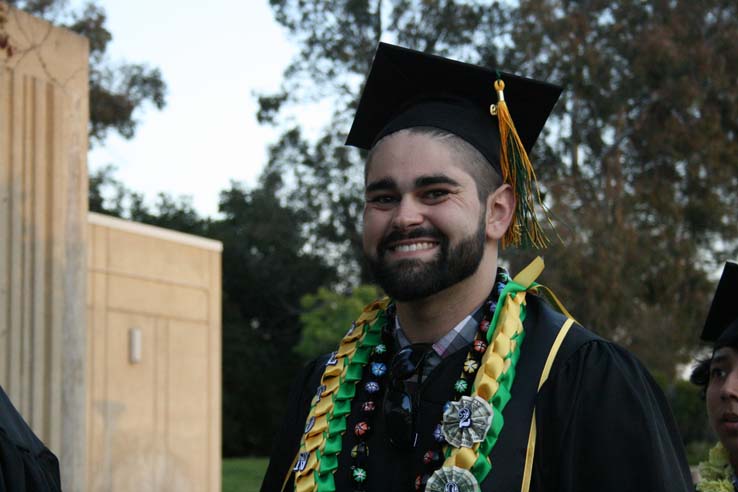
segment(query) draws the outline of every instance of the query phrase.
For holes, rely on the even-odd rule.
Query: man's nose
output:
[[[395,229],[402,230],[414,227],[423,223],[422,205],[411,198],[403,197],[397,206],[393,220],[393,226]]]

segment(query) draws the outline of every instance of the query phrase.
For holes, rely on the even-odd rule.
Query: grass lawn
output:
[[[268,458],[229,458],[223,459],[222,468],[222,492],[256,492],[258,491],[268,463]]]

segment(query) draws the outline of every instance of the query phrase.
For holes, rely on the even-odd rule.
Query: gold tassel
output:
[[[526,247],[544,248],[550,243],[536,218],[534,196],[546,213],[550,223],[548,212],[541,198],[535,173],[526,151],[519,137],[504,99],[504,81],[498,79],[493,83],[498,95],[498,103],[490,106],[490,113],[498,118],[501,146],[501,156],[500,163],[503,182],[511,185],[515,197],[516,210],[509,228],[502,240],[503,248],[510,245]]]

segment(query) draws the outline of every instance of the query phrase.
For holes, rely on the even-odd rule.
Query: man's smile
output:
[[[407,253],[412,252],[429,250],[437,246],[439,242],[433,241],[415,241],[411,242],[396,243],[389,246],[388,249],[393,252],[400,253]]]

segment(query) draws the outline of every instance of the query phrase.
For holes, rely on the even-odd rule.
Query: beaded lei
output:
[[[504,271],[500,271],[492,293],[483,307],[484,315],[471,348],[463,365],[462,373],[454,385],[455,399],[445,405],[442,420],[434,431],[435,448],[427,451],[423,457],[425,473],[415,479],[415,489],[430,492],[454,490],[460,492],[476,492],[491,470],[489,456],[504,425],[502,412],[508,401],[524,336],[525,298],[526,290],[538,284],[522,285],[511,279]],[[360,420],[351,430],[359,440],[351,451],[352,460],[351,475],[357,492],[364,491],[370,477],[365,464],[369,451],[367,443],[374,415],[378,411],[391,357],[388,348],[393,346],[394,306],[387,297],[368,305],[343,338],[338,349],[328,360],[320,384],[312,401],[294,468],[296,492],[335,492],[334,473],[338,467],[338,457],[342,448],[342,436],[347,430],[347,420],[357,390],[366,398],[359,406]]]

